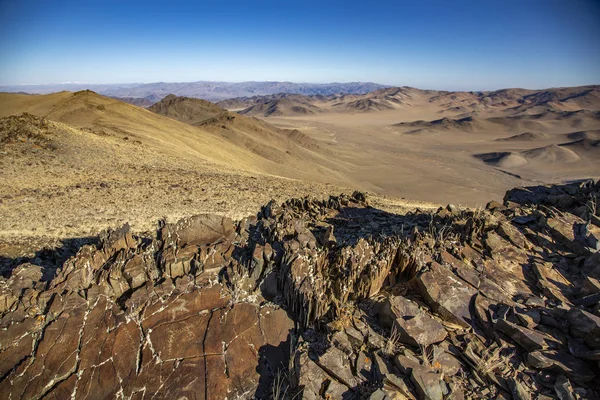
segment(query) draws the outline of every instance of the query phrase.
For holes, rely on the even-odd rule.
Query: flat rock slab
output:
[[[507,335],[527,351],[531,351],[543,349],[547,349],[551,343],[551,339],[545,335],[534,330],[517,325],[505,320],[499,320],[495,325],[496,329]]]
[[[447,333],[443,325],[432,317],[426,312],[420,309],[418,305],[410,300],[400,296],[390,296],[384,300],[380,310],[380,319],[384,325],[388,325],[399,334],[399,341],[408,345],[417,346],[421,345],[426,346],[443,341],[446,337]]]
[[[448,269],[441,266],[440,264],[433,262],[429,271],[423,273],[416,278],[419,292],[430,307],[448,321],[457,324],[466,328],[471,326],[474,322],[469,309],[471,300],[477,291],[473,288],[460,280]]]
[[[7,376],[0,383],[0,398],[40,398],[51,391],[55,394],[62,393],[75,398],[114,397],[120,392],[127,397],[143,389],[164,398],[188,396],[205,399],[220,398],[247,393],[253,394],[258,385],[260,373],[257,368],[260,357],[275,370],[282,367],[283,362],[289,354],[289,333],[293,326],[285,311],[279,308],[248,303],[230,304],[230,298],[221,292],[222,286],[218,285],[202,288],[189,287],[187,293],[174,289],[163,298],[149,297],[145,312],[138,318],[131,318],[120,310],[119,306],[105,296],[84,299],[75,293],[55,297],[51,304],[48,319],[27,318],[23,321],[33,321],[24,336],[20,324],[13,324],[4,331],[1,340],[5,350],[0,353],[0,368]],[[32,341],[38,343],[33,353]]]
[[[565,374],[576,381],[586,382],[596,378],[594,373],[585,362],[578,359],[567,353],[551,350],[546,351],[536,351],[532,352],[527,355],[527,363],[533,367],[539,369],[548,369],[560,372]]]

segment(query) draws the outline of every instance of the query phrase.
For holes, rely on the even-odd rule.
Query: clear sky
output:
[[[572,0],[380,1],[370,0],[356,1],[298,0],[294,1],[228,0],[167,1],[87,0],[0,0],[0,84],[41,84],[73,81],[95,83],[219,80],[223,81],[280,80],[299,82],[328,82],[367,81],[395,85],[408,85],[422,88],[479,90],[512,87],[536,88],[593,84],[600,84],[600,0]]]

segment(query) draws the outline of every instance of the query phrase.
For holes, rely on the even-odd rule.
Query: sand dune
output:
[[[571,142],[566,143],[559,145],[563,148],[568,149],[576,153],[581,156],[592,159],[596,161],[600,158],[600,140],[594,140],[585,138]]]
[[[517,153],[509,152],[493,152],[491,153],[476,154],[475,157],[483,161],[487,164],[503,168],[509,169],[519,167],[527,164],[528,160],[522,155]]]
[[[514,169],[529,164],[555,165],[573,163],[581,161],[581,157],[571,147],[582,147],[584,144],[569,143],[564,145],[551,145],[532,149],[520,152],[496,152],[477,154],[474,156],[487,164],[506,169]]]
[[[448,130],[457,130],[469,132],[475,130],[483,130],[486,122],[470,116],[467,117],[456,119],[445,117],[444,118],[430,121],[419,120],[410,122],[404,122],[393,125],[399,127],[416,127],[432,131],[441,129]]]
[[[519,134],[515,135],[505,138],[499,138],[495,140],[498,141],[505,141],[509,142],[514,141],[538,141],[544,139],[548,137],[548,135],[543,133],[527,132],[526,132]]]
[[[572,150],[564,146],[554,145],[550,145],[525,151],[521,153],[529,162],[531,162],[561,164],[568,163],[573,163],[581,160],[580,156]]]
[[[566,138],[569,139],[573,140],[588,139],[596,140],[600,139],[600,129],[598,130],[580,131],[567,134],[566,133]]]

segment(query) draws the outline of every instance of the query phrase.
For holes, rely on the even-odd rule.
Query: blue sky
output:
[[[507,87],[536,88],[600,83],[600,2],[592,0],[373,1],[234,1],[164,1],[88,0],[67,1],[53,0],[0,0],[0,84],[41,84],[73,81],[95,83],[218,80],[224,81],[283,80],[298,82],[368,81],[396,85],[408,85],[422,88],[480,90]]]

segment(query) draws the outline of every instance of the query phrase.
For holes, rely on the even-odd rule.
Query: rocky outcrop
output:
[[[462,210],[455,207],[397,215],[371,208],[362,193],[319,200],[308,198],[266,204],[257,215],[236,222],[215,215],[199,215],[170,224],[160,222],[156,236],[135,236],[127,226],[100,234],[97,245],[85,245],[50,278],[37,264],[22,263],[0,280],[0,392],[3,398],[263,398],[411,398],[426,399],[475,398],[597,398],[600,355],[599,258],[595,239],[599,237],[598,210],[595,206],[600,186],[592,181],[570,185],[516,189],[507,193],[504,204],[490,203],[485,210]]]

